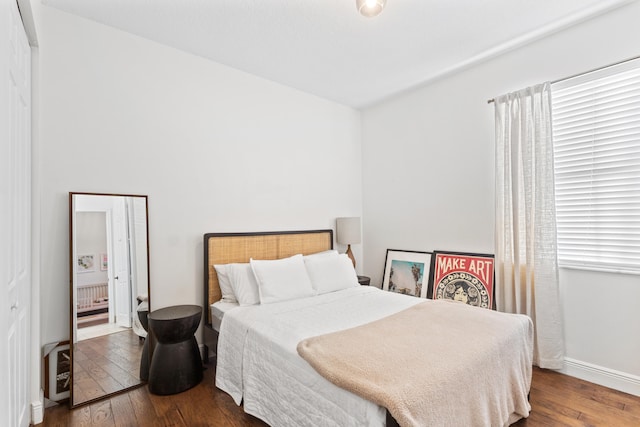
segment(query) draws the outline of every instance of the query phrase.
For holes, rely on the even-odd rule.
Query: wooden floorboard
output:
[[[140,384],[139,373],[143,342],[130,328],[126,330],[80,341],[75,345],[74,358],[74,401],[79,402],[85,402],[98,397]]]
[[[65,406],[56,406],[45,409],[44,426],[88,426],[131,426],[152,427],[161,426],[190,427],[195,426],[266,427],[265,423],[243,412],[241,407],[236,406],[231,397],[214,387],[215,370],[211,366],[205,370],[203,382],[191,389],[175,395],[161,396],[151,394],[146,386],[71,411]],[[635,427],[640,426],[640,398],[547,370],[534,368],[530,401],[532,408],[530,416],[515,423],[515,427],[569,426],[584,427],[588,426]]]
[[[545,425],[560,426],[640,426],[640,397],[634,396],[561,374],[553,371],[534,368],[531,395],[532,412],[528,419],[521,420],[514,426],[541,426]]]

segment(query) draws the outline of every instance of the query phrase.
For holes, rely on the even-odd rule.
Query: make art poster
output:
[[[494,255],[476,254],[435,251],[432,260],[432,284],[430,288],[432,292],[431,299],[447,299],[461,302],[471,305],[490,309],[494,307]]]

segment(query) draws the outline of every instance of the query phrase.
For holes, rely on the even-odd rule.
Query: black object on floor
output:
[[[203,376],[203,369],[197,343],[194,334],[200,322],[202,311],[200,306],[194,305],[178,305],[155,310],[148,315],[149,327],[156,340],[149,372],[148,386],[151,393],[162,395],[175,394],[193,387],[201,381]]]

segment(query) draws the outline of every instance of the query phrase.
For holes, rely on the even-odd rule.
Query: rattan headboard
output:
[[[216,272],[213,266],[217,264],[238,263],[248,263],[250,258],[259,259],[278,259],[300,254],[305,255],[326,250],[333,249],[333,230],[325,230],[243,233],[208,233],[204,235],[204,271],[205,301],[206,323],[211,325],[211,314],[209,306],[222,298]]]

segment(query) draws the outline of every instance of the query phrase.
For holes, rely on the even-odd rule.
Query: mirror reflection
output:
[[[146,338],[146,320],[149,304],[148,247],[148,216],[146,196],[106,194],[70,193],[70,205],[71,311],[71,368],[72,376],[70,402],[72,407],[94,401],[142,384],[146,379],[148,364],[142,359],[148,357],[144,350]]]

